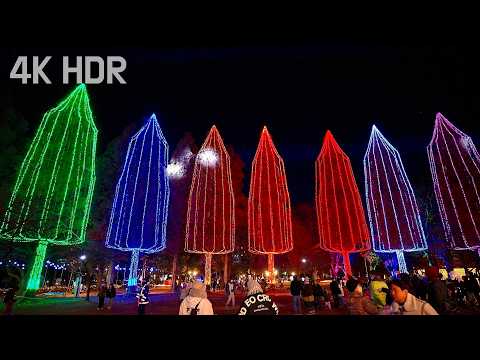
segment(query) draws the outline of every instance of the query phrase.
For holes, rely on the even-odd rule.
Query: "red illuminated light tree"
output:
[[[274,254],[280,254],[290,252],[293,248],[290,198],[288,191],[285,168],[283,161],[276,149],[266,127],[264,127],[252,165],[252,171],[248,204],[248,229],[249,251],[255,254],[268,254],[268,271],[274,280]]]
[[[327,131],[321,151],[316,161],[316,208],[320,242],[320,248],[332,252],[342,253],[344,259],[345,273],[352,275],[349,257],[349,253],[364,251],[370,249],[370,237],[360,196],[349,158],[342,150],[329,130]]]
[[[230,158],[217,128],[213,126],[195,159],[195,164],[188,202],[185,247],[186,252],[205,254],[205,283],[209,286],[211,279],[211,262],[213,254],[226,254],[234,251],[235,227],[235,216],[234,195],[232,185],[230,162]]]

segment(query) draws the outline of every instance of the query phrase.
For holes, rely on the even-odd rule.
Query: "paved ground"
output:
[[[84,297],[80,298],[65,297],[24,299],[15,307],[15,314],[20,315],[132,315],[136,315],[137,309],[136,298],[120,295],[115,298],[115,303],[111,310],[97,311],[97,296],[90,296],[90,302],[87,302]],[[163,292],[150,295],[150,303],[145,313],[155,315],[177,315],[180,303],[177,294]],[[215,315],[236,315],[245,295],[239,294],[236,295],[236,306],[225,307],[226,299],[222,291],[214,293],[209,293],[209,298],[212,303]],[[289,293],[282,291],[269,292],[278,307],[281,315],[292,315],[292,299]],[[330,311],[326,309],[318,312],[319,315],[338,315],[345,314],[345,310],[335,310]]]
[[[15,315],[98,315],[102,316],[109,315],[137,315],[137,309],[136,298],[133,296],[128,297],[121,294],[115,298],[114,307],[110,310],[97,311],[97,306],[98,298],[92,295],[89,302],[86,301],[84,296],[80,298],[68,297],[50,297],[44,298],[40,297],[32,299],[20,299],[16,306],[15,311]],[[164,290],[155,290],[150,296],[151,303],[148,305],[146,313],[153,315],[177,315],[180,303],[178,296],[163,289]],[[236,294],[236,307],[225,307],[226,299],[222,290],[214,293],[210,292],[208,296],[213,305],[215,315],[237,315],[240,305],[244,298],[244,294]],[[293,315],[292,308],[292,298],[286,289],[281,290],[271,290],[267,292],[275,302],[279,309],[280,315]],[[480,315],[480,308],[476,307],[462,307],[450,312],[450,314],[457,315]],[[347,315],[346,309],[335,309],[331,310],[325,309],[317,312],[317,315]],[[0,313],[3,313],[3,302],[0,306]]]

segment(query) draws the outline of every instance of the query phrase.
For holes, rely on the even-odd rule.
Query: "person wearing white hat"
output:
[[[188,294],[181,303],[179,311],[179,315],[214,315],[213,308],[211,303],[207,297],[206,286],[202,282],[198,281],[191,286]]]

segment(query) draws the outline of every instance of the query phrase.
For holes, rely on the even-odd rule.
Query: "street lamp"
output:
[[[80,258],[81,262],[82,261],[86,260],[86,255],[81,255]]]

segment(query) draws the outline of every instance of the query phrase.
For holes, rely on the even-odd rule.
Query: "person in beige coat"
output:
[[[179,315],[214,315],[213,308],[211,303],[207,297],[206,286],[201,282],[197,280],[192,286],[188,294],[181,303],[179,311]]]

